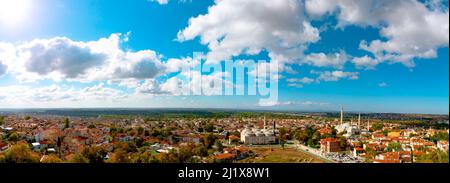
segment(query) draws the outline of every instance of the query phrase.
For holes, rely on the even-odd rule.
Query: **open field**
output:
[[[325,163],[324,161],[318,158],[313,156],[297,150],[293,148],[284,148],[286,149],[278,148],[251,148],[251,149],[256,155],[253,157],[247,158],[243,160],[237,161],[240,163]]]

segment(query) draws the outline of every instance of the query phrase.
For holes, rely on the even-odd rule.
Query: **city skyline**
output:
[[[449,81],[448,60],[449,20],[448,1],[324,1],[294,0],[266,1],[251,0],[244,3],[236,0],[211,1],[183,0],[158,1],[142,0],[125,3],[121,1],[60,1],[44,0],[38,3],[28,0],[7,1],[0,0],[0,74],[0,108],[209,108],[314,111],[338,111],[341,105],[349,111],[396,113],[449,114]],[[199,79],[208,82],[222,80],[218,75],[208,74],[190,79],[177,69],[181,67],[198,68],[200,61],[231,60],[251,60],[278,62],[278,101],[270,106],[261,106],[261,96],[204,96],[180,95],[180,88]]]

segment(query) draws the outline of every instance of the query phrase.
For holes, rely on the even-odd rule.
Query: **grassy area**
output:
[[[284,148],[286,149],[278,148],[251,148],[251,150],[257,155],[253,157],[252,157],[242,160],[239,161],[239,163],[325,163],[324,161],[318,158],[311,155],[297,150],[293,148]]]

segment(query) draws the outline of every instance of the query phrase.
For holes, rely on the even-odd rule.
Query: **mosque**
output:
[[[348,138],[349,137],[353,135],[362,134],[367,134],[371,133],[369,131],[370,122],[368,120],[367,125],[367,129],[362,129],[361,122],[361,114],[358,115],[358,122],[356,123],[352,122],[354,121],[352,120],[349,122],[345,123],[343,122],[344,114],[343,108],[341,108],[340,120],[340,124],[335,127],[338,133],[346,132],[343,136]]]
[[[265,128],[261,129],[254,127],[253,128],[249,125],[245,125],[247,126],[241,131],[241,141],[246,144],[259,145],[271,144],[275,144],[277,142],[276,138],[276,134],[278,133],[276,129],[276,123],[274,120],[272,129],[269,129],[267,125],[265,117],[264,118],[264,127]]]

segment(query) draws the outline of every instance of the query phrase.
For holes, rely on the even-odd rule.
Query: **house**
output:
[[[365,150],[361,147],[355,147],[353,150],[353,155],[354,157],[358,157],[360,155],[365,153]]]
[[[223,150],[225,154],[226,153],[230,153],[234,155],[235,155],[235,159],[240,160],[240,159],[244,159],[250,156],[251,156],[252,152],[248,149],[244,147],[236,147],[234,148],[226,148]]]
[[[325,138],[320,140],[320,148],[322,152],[328,152],[326,153],[333,152],[339,152],[340,150],[340,144],[338,139],[334,138]]]
[[[386,138],[387,137],[383,134],[372,134],[372,139],[377,140],[385,140]]]
[[[332,129],[330,128],[322,128],[324,129],[320,129],[319,132],[321,135],[330,134],[332,133]]]
[[[11,145],[5,142],[0,141],[0,152],[3,152],[7,150],[10,146]]]
[[[38,142],[34,142],[33,144],[32,142],[33,150],[36,151],[40,151],[41,149],[42,148],[40,143]]]
[[[448,151],[449,149],[449,141],[438,141],[437,144],[437,148],[442,151]]]
[[[403,162],[401,161],[399,152],[385,152],[387,153],[383,153],[376,156],[374,160],[374,163],[399,163]]]
[[[212,157],[212,160],[226,163],[230,163],[234,161],[236,157],[236,155],[229,153],[225,153],[217,155],[216,155]]]
[[[238,142],[240,139],[241,138],[235,135],[231,135],[229,136],[228,137],[228,144],[231,144],[233,142]]]
[[[56,149],[54,148],[48,148],[47,151],[47,153],[56,153]]]
[[[199,135],[190,135],[182,137],[182,142],[188,143],[192,143],[197,144],[201,143],[201,142],[203,138],[202,136],[198,134]]]

